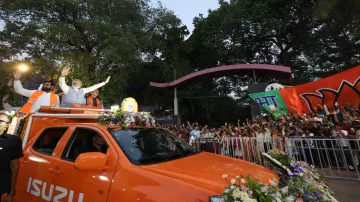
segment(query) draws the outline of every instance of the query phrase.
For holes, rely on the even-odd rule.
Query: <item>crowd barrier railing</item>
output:
[[[360,180],[360,172],[359,168],[360,156],[360,139],[332,138],[309,138],[293,137],[289,138],[279,137],[264,137],[235,137],[219,139],[209,138],[201,138],[193,145],[200,150],[214,153],[244,160],[262,165],[266,165],[261,154],[261,153],[273,150],[279,150],[284,152],[295,159],[300,161],[304,161],[315,166],[324,177],[346,179],[351,179]]]

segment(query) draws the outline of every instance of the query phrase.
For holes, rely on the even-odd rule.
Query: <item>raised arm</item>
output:
[[[189,129],[193,130],[193,128],[187,120],[188,128],[191,128]]]
[[[14,88],[15,92],[21,95],[26,97],[30,97],[35,91],[36,90],[30,90],[24,89],[20,81],[21,75],[21,73],[17,71],[17,72],[14,73],[14,80],[15,78],[14,84]]]
[[[3,106],[6,111],[12,111],[13,109],[13,108],[10,104],[9,105],[7,101],[9,97],[9,94],[8,94],[4,96],[2,100],[2,102]]]
[[[65,77],[66,76],[70,73],[70,68],[68,67],[64,67],[62,70],[61,75],[59,79],[59,85],[64,94],[67,94],[69,91],[69,87],[67,84],[66,86]]]
[[[83,88],[85,94],[93,91],[100,88],[108,83],[110,79],[110,78],[109,76],[105,82],[102,82],[98,84],[91,86],[92,87]]]
[[[16,92],[14,88],[14,78],[10,78],[8,82],[8,84],[7,84],[11,91],[12,92],[16,94],[19,94],[17,93]]]
[[[59,85],[64,94],[67,94],[69,91],[69,87],[66,83],[65,81],[65,77],[62,77],[62,75],[59,79]]]
[[[84,94],[88,93],[100,88],[106,84],[105,82],[100,82],[102,83],[96,84],[95,85],[85,88],[83,88],[84,92]]]
[[[324,109],[326,115],[329,115],[330,114],[326,105],[325,103],[323,106],[323,110]]]
[[[206,126],[202,128],[201,133],[202,134],[206,132],[207,126],[206,124]]]

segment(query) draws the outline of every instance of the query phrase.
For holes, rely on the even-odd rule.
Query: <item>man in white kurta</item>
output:
[[[51,81],[44,81],[43,84],[41,91],[43,91],[42,95],[39,96],[32,106],[30,110],[30,113],[34,112],[39,109],[40,109],[41,106],[50,106],[51,101],[50,100],[51,97],[53,93],[52,92],[55,86],[53,82]],[[37,90],[30,90],[24,89],[22,85],[20,80],[21,76],[21,72],[15,72],[14,75],[14,80],[15,78],[14,85],[14,90],[19,94],[23,96],[28,97],[30,98]],[[57,100],[56,104],[57,108],[60,104],[60,101],[58,96],[56,95],[57,96]]]
[[[95,90],[103,86],[109,82],[110,78],[109,76],[106,81],[87,88],[81,88],[82,84],[80,80],[76,79],[72,81],[72,85],[71,87],[67,85],[66,86],[65,78],[70,72],[70,68],[66,67],[62,69],[61,76],[59,79],[59,85],[63,92],[61,104],[62,107],[71,107],[73,103],[74,104],[86,105],[86,103],[85,94],[86,94]]]

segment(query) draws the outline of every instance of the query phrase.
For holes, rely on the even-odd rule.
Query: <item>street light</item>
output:
[[[26,72],[29,68],[29,66],[25,64],[21,64],[18,66],[18,70],[22,72]]]

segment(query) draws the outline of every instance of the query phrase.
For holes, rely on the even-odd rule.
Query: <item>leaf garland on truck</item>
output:
[[[112,125],[116,125],[121,126],[126,128],[129,127],[155,127],[155,118],[148,112],[124,112],[119,109],[114,111],[109,110],[105,110],[101,112],[100,116],[98,118],[99,123],[103,124]]]
[[[6,112],[10,117],[11,115],[12,120],[7,131],[7,133],[11,135],[15,135],[20,136],[24,127],[26,121],[26,117],[18,116],[17,117],[15,113]]]
[[[25,125],[25,123],[26,119],[24,118],[20,118],[19,122],[18,127],[16,130],[15,135],[20,136],[20,135],[22,132]]]

